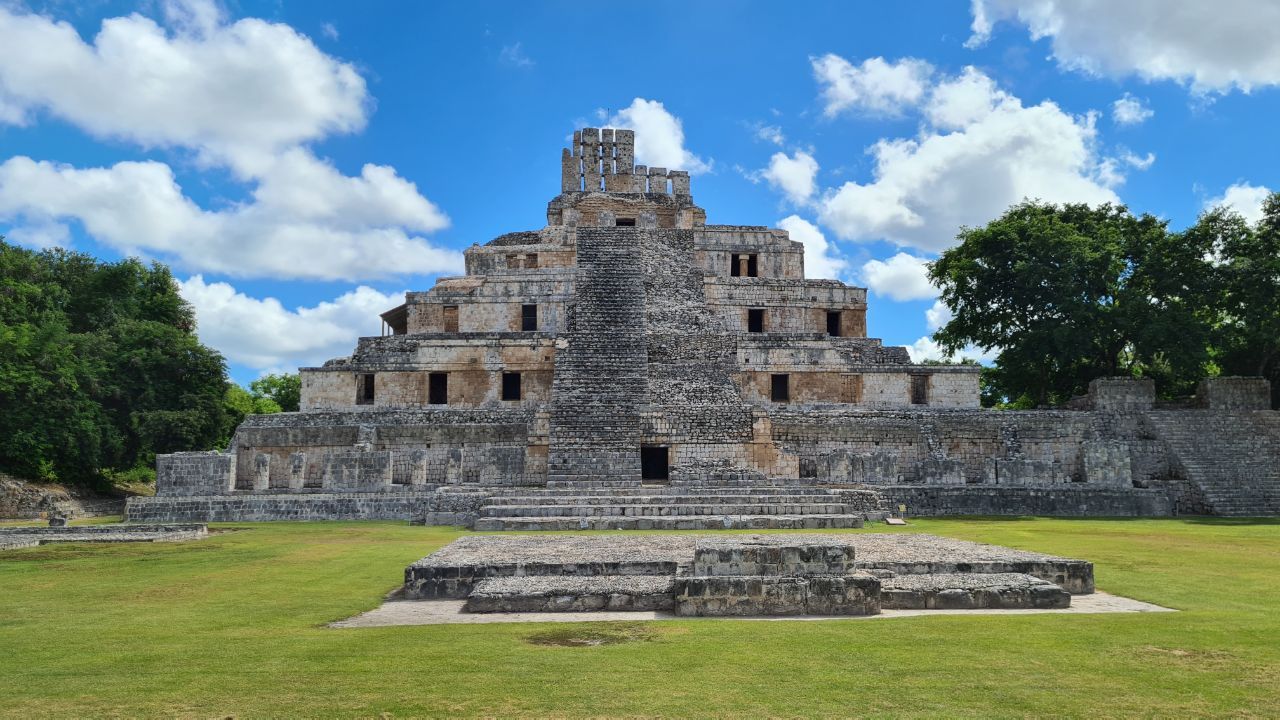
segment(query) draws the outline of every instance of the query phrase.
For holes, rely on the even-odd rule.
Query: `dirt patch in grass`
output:
[[[658,639],[660,633],[642,624],[635,623],[613,624],[593,624],[589,626],[576,625],[563,627],[548,631],[543,631],[526,636],[525,641],[532,645],[567,647],[589,647],[639,642],[648,642]]]

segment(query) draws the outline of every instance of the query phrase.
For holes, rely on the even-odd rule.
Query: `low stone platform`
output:
[[[406,568],[403,596],[410,600],[463,599],[470,612],[571,612],[617,610],[671,610],[681,616],[827,615],[874,614],[883,608],[1058,608],[1070,605],[1072,595],[1094,592],[1091,562],[928,535],[840,533],[820,534],[779,533],[715,535],[467,536]]]
[[[649,621],[681,619],[670,611],[602,611],[566,612],[475,613],[464,611],[465,602],[459,600],[412,601],[389,600],[377,608],[330,624],[331,629],[467,624],[538,623]],[[741,621],[758,622],[801,621],[846,621],[885,620],[952,615],[980,616],[991,617],[1049,614],[1176,613],[1174,609],[1099,591],[1092,594],[1074,596],[1069,607],[1044,609],[904,610],[885,608],[877,615],[723,617],[696,617],[687,619],[705,622]]]
[[[1033,608],[1044,609],[1069,607],[1072,599],[1070,593],[1059,586],[1029,575],[1018,573],[949,573],[939,574],[894,576],[881,581],[881,607],[895,609],[968,609],[985,608],[1024,609]]]
[[[208,533],[206,524],[105,524],[98,525],[53,527],[23,526],[0,528],[0,549],[10,549],[56,543],[83,542],[160,542],[192,540],[206,537]]]
[[[608,611],[647,611],[670,610],[676,602],[673,595],[674,576],[658,575],[600,575],[596,576],[548,576],[491,578],[478,582],[468,597],[465,607],[467,612],[479,613],[502,612],[577,612],[601,610]]]

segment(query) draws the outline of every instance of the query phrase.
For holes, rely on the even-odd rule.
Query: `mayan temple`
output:
[[[465,250],[466,275],[445,278],[383,314],[384,335],[359,339],[352,354],[302,371],[301,412],[248,417],[225,453],[179,453],[158,459],[158,496],[130,500],[132,520],[224,520],[394,518],[488,529],[664,528],[851,528],[903,505],[913,514],[1166,515],[1176,513],[1264,514],[1280,512],[1280,418],[1269,409],[1267,382],[1247,377],[1205,380],[1196,407],[1160,408],[1149,381],[1101,379],[1071,408],[1014,412],[979,408],[979,367],[913,364],[906,350],[866,337],[867,290],[832,280],[805,279],[803,248],[780,229],[707,223],[685,172],[635,164],[633,131],[585,128],[563,152],[559,194],[548,203],[545,228],[507,234]]]

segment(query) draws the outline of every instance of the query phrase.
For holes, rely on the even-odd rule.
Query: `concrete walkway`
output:
[[[462,612],[464,600],[389,601],[374,610],[330,624],[333,628],[349,628],[454,624],[578,622],[665,620],[677,619],[703,621],[738,620],[785,621],[842,620],[862,620],[939,615],[997,615],[1131,613],[1152,612],[1177,612],[1172,609],[1103,592],[1073,596],[1071,607],[1058,609],[997,610],[993,609],[961,610],[884,610],[877,616],[798,616],[742,618],[680,618],[669,612],[580,612],[558,613],[507,613],[475,614]]]

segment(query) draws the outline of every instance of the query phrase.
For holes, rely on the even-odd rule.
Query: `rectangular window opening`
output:
[[[434,372],[429,374],[428,391],[428,404],[435,405],[448,405],[448,374],[443,372]]]
[[[827,311],[826,316],[826,331],[829,336],[834,337],[841,337],[841,322],[842,312],[838,311]]]
[[[615,226],[620,227],[636,227],[636,218],[615,218]]]
[[[928,383],[929,379],[927,375],[912,375],[910,378],[910,400],[912,405],[925,405],[928,401]]]
[[[789,402],[790,398],[789,385],[789,374],[773,374],[771,377],[771,400],[774,402]]]
[[[760,333],[764,332],[764,309],[753,308],[748,310],[747,323],[748,332],[753,333]]]
[[[521,327],[522,331],[538,331],[537,304],[525,304],[521,306]]]
[[[666,446],[641,445],[641,476],[644,481],[669,481],[669,450]]]
[[[501,399],[505,401],[517,401],[521,400],[521,373],[517,372],[502,372]]]
[[[758,255],[754,254],[751,254],[747,256],[747,277],[758,277]]]
[[[455,333],[459,331],[458,306],[454,305],[446,305],[442,307],[442,320],[443,332],[450,333]]]
[[[368,405],[374,403],[375,395],[375,374],[361,374],[357,376],[357,393],[356,404],[361,405]]]
[[[740,261],[741,256],[736,254],[731,254],[731,263],[730,261],[731,269],[731,277],[740,277],[742,274],[742,264]]]
[[[533,253],[526,256],[524,267],[528,269],[537,269],[539,266],[538,253]]]

